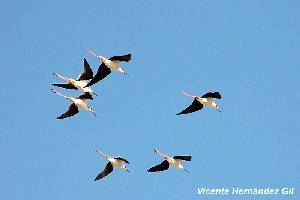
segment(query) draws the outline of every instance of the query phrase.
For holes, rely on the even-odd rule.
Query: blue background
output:
[[[299,54],[300,46],[300,2],[295,0],[284,1],[258,0],[244,1],[238,0],[216,1],[203,0],[197,1],[66,1],[29,1],[3,1],[0,14],[1,34],[0,40],[1,94],[0,155],[1,159],[0,188],[1,199],[54,199],[58,200],[73,199],[250,199],[299,199],[300,181],[300,146],[299,126],[300,112]],[[82,71],[83,57],[87,58],[95,73],[100,62],[85,52],[89,48],[106,57],[132,53],[132,62],[122,64],[129,76],[113,73],[93,88],[99,95],[90,104],[99,115],[98,119],[84,110],[72,118],[61,121],[54,119],[67,109],[69,101],[50,93],[51,83],[61,81],[50,73],[55,72],[74,78]],[[296,196],[198,196],[197,187],[215,187],[265,188],[295,187]],[[174,115],[191,103],[190,99],[181,95],[182,90],[199,96],[208,91],[220,91],[223,98],[217,101],[223,113],[206,108],[199,112],[184,116]],[[155,147],[170,155],[187,154],[194,156],[192,162],[182,163],[191,173],[173,169],[162,173],[152,174],[145,172],[148,168],[163,161],[152,151]],[[97,182],[92,181],[107,162],[95,153],[96,147],[112,156],[120,155],[132,162],[128,166],[132,174],[117,169],[109,177]],[[80,92],[56,89],[69,96],[78,96]]]

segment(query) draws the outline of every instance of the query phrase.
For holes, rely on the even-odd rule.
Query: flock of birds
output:
[[[57,119],[63,119],[74,116],[79,112],[79,108],[83,109],[97,116],[92,108],[88,106],[87,100],[93,100],[93,95],[98,96],[91,88],[91,86],[102,80],[111,73],[112,70],[127,75],[124,70],[120,65],[121,62],[129,62],[131,59],[131,54],[129,54],[118,56],[113,56],[108,59],[103,56],[98,56],[92,50],[88,50],[89,54],[97,58],[101,63],[95,75],[86,59],[84,57],[84,71],[75,79],[65,77],[57,73],[52,74],[66,82],[62,83],[54,83],[51,85],[67,89],[79,90],[83,92],[83,94],[77,97],[68,97],[53,89],[50,89],[53,93],[63,97],[71,102],[71,104],[66,112],[57,117]],[[192,104],[180,112],[175,115],[187,114],[201,110],[205,106],[215,109],[220,112],[219,107],[212,99],[221,99],[221,96],[219,92],[209,92],[201,96],[193,96],[184,92],[182,94],[194,100]],[[156,154],[162,157],[164,161],[157,165],[147,170],[149,172],[157,172],[167,170],[171,166],[189,172],[182,166],[181,161],[191,161],[193,157],[186,155],[179,155],[170,157],[162,153],[158,150],[154,150]],[[130,163],[124,158],[119,156],[115,157],[109,156],[98,150],[95,151],[109,161],[108,162],[103,170],[99,173],[95,179],[95,181],[101,179],[111,173],[114,167],[130,172],[125,165]]]

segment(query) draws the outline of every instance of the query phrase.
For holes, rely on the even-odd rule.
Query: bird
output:
[[[219,99],[221,99],[221,96],[219,92],[209,92],[200,97],[198,96],[192,96],[188,94],[185,92],[182,93],[182,94],[189,97],[193,99],[193,101],[191,105],[186,108],[182,111],[176,114],[177,115],[186,114],[194,112],[202,109],[204,104],[206,106],[207,106],[213,109],[215,109],[219,112],[222,112],[219,110],[219,106],[216,103],[212,101],[214,98]]]
[[[85,87],[88,87],[98,82],[103,79],[112,72],[110,71],[113,70],[114,70],[123,74],[128,75],[119,64],[119,63],[123,61],[128,62],[131,60],[131,54],[129,54],[118,56],[113,56],[108,59],[102,56],[97,56],[93,51],[89,50],[87,52],[93,56],[94,56],[100,60],[102,62],[98,69],[97,73],[96,74],[92,79]]]
[[[160,150],[155,150],[153,151],[159,155],[164,158],[164,161],[157,165],[147,170],[149,172],[154,172],[163,171],[168,169],[170,165],[178,169],[181,169],[187,172],[190,172],[184,168],[180,162],[183,160],[187,161],[191,161],[192,159],[192,157],[187,155],[183,155],[175,156],[172,158],[160,152],[158,151]]]
[[[61,87],[66,89],[70,89],[81,90],[81,91],[90,93],[91,95],[93,94],[97,96],[97,94],[89,87],[85,87],[89,81],[90,80],[93,78],[93,72],[89,64],[85,58],[84,59],[84,71],[78,76],[76,80],[71,78],[65,77],[57,73],[51,73],[54,75],[63,80],[67,82],[68,83],[52,83],[53,86]]]
[[[109,161],[106,165],[104,169],[98,174],[94,180],[95,181],[96,181],[105,177],[113,171],[113,167],[119,168],[128,172],[130,172],[127,168],[127,166],[123,163],[129,164],[129,162],[124,158],[119,156],[115,157],[111,157],[101,152],[97,149],[96,152]]]
[[[72,117],[73,116],[79,112],[79,109],[77,108],[81,108],[87,110],[87,111],[92,113],[95,116],[97,116],[94,112],[92,108],[88,106],[87,101],[85,100],[89,99],[93,100],[93,98],[91,94],[86,92],[86,93],[83,94],[76,98],[72,97],[68,97],[62,94],[55,90],[51,89],[51,90],[53,93],[63,97],[72,102],[72,103],[69,107],[67,111],[58,117],[56,118],[59,119],[63,119],[68,117]]]

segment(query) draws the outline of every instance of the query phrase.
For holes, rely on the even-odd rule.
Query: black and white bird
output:
[[[96,152],[106,159],[108,160],[108,162],[103,170],[103,171],[100,172],[94,180],[95,181],[101,179],[109,174],[113,171],[113,167],[119,168],[128,172],[130,172],[127,168],[127,166],[123,163],[129,164],[129,162],[125,159],[119,156],[117,157],[111,157],[103,153],[98,150],[96,150]]]
[[[86,92],[92,95],[93,94],[97,96],[97,95],[90,87],[86,87],[87,83],[93,78],[93,72],[89,64],[85,58],[84,59],[84,71],[80,74],[76,80],[71,78],[65,77],[57,73],[51,73],[54,75],[63,80],[67,82],[68,83],[53,83],[52,85],[59,87],[61,87],[67,89],[73,89],[78,90],[78,89],[86,93]]]
[[[173,158],[170,157],[164,154],[159,152],[158,150],[154,150],[157,154],[164,158],[164,161],[161,163],[147,170],[149,172],[154,172],[163,171],[168,169],[170,165],[178,169],[181,169],[187,172],[189,172],[182,166],[181,161],[183,160],[187,161],[191,161],[192,157],[187,155],[174,156]]]
[[[93,52],[90,50],[88,50],[88,53],[96,57],[97,58],[102,62],[98,69],[97,73],[96,74],[93,78],[86,86],[87,87],[88,87],[98,82],[103,79],[112,72],[111,71],[111,70],[115,70],[116,71],[124,74],[127,75],[119,64],[121,62],[126,61],[124,62],[129,62],[131,59],[131,54],[128,54],[120,56],[113,56],[108,59],[102,56],[98,56]]]
[[[86,100],[89,99],[93,100],[93,98],[91,94],[89,93],[85,93],[76,98],[70,97],[68,97],[60,93],[55,90],[51,89],[51,90],[53,93],[63,97],[72,102],[72,103],[69,107],[67,111],[60,116],[56,118],[58,119],[62,119],[73,116],[79,112],[79,109],[77,108],[81,108],[86,110],[96,116],[96,115],[91,107],[89,107]]]
[[[221,99],[221,96],[219,92],[209,92],[200,97],[198,96],[192,96],[184,92],[183,91],[183,95],[187,96],[193,99],[193,100],[192,104],[182,111],[176,114],[177,115],[186,114],[194,112],[202,109],[204,105],[213,109],[217,109],[220,113],[219,106],[214,102],[213,101],[214,98],[219,99]]]

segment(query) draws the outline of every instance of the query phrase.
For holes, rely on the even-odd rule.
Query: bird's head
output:
[[[126,165],[122,165],[121,169],[126,170],[124,171],[130,172],[128,169]]]
[[[88,107],[87,110],[93,114],[93,115],[97,117],[97,116],[94,111],[91,107]]]
[[[216,103],[212,102],[212,107],[218,111],[219,112],[221,112],[218,105]]]
[[[120,67],[118,67],[117,71],[118,71],[126,75],[127,75],[124,70]]]

